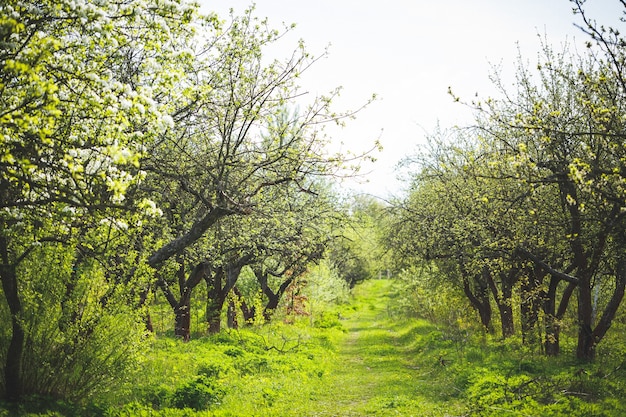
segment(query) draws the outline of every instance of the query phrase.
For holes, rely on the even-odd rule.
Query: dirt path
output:
[[[346,315],[343,322],[348,332],[339,350],[336,370],[330,377],[329,397],[320,402],[319,412],[314,416],[351,416],[422,415],[417,386],[425,382],[420,380],[423,373],[412,364],[415,327],[393,325],[394,321],[389,314],[391,282],[385,280],[369,282],[356,288],[354,295],[356,310]]]

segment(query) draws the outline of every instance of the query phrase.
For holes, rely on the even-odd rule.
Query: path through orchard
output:
[[[341,319],[347,332],[339,347],[333,372],[329,376],[327,387],[328,391],[318,399],[313,416],[394,416],[455,415],[454,411],[459,405],[449,399],[440,382],[446,379],[444,368],[428,349],[428,338],[436,329],[428,322],[393,316],[392,280],[373,280],[357,286],[354,291],[354,308]]]

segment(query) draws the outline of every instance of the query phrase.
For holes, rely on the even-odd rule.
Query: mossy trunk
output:
[[[220,333],[221,329],[221,314],[225,301],[225,297],[218,297],[210,302],[207,302],[206,316],[207,322],[207,329],[210,334]]]
[[[190,341],[190,326],[191,322],[190,305],[190,300],[183,300],[183,303],[178,305],[175,309],[175,323],[174,332],[175,336],[180,337],[184,341]]]
[[[595,327],[592,327],[593,308],[591,299],[592,297],[592,289],[591,285],[579,285],[579,333],[577,351],[577,358],[581,360],[591,361],[595,359],[596,348],[608,331],[624,297],[626,286],[626,259],[617,265],[617,270],[615,274],[615,285],[610,299],[603,310],[602,314]]]
[[[211,276],[206,276],[207,290],[207,298],[206,311],[207,329],[209,333],[218,333],[221,329],[221,314],[229,293],[235,287],[242,268],[252,257],[247,255],[230,264],[216,268]]]

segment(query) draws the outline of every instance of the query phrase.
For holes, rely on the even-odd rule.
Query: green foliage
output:
[[[323,312],[315,318],[314,325],[319,328],[324,329],[332,328],[343,329],[342,324],[340,320],[340,314],[335,312]]]
[[[339,122],[353,113],[331,110],[335,91],[293,111],[300,75],[316,61],[299,42],[286,59],[269,61],[263,56],[267,46],[279,42],[290,29],[276,30],[254,15],[254,6],[225,24],[213,14],[201,15],[198,3],[183,1],[94,2],[66,0],[37,2],[9,0],[0,3],[0,228],[0,276],[4,301],[0,312],[7,325],[0,333],[4,374],[0,383],[8,398],[17,402],[23,394],[37,393],[75,399],[120,386],[135,360],[144,308],[158,283],[173,311],[188,311],[192,289],[210,272],[213,283],[205,301],[212,331],[219,327],[221,308],[243,265],[260,265],[274,278],[261,289],[271,298],[264,308],[272,310],[289,283],[322,257],[335,215],[332,196],[318,178],[353,173],[342,155],[328,156],[322,126],[329,121]],[[188,339],[190,326],[180,314],[176,334]],[[64,256],[40,262],[35,258],[56,249]],[[202,269],[190,279],[185,277],[200,265]],[[42,347],[45,339],[52,341],[50,350]],[[114,342],[125,348],[110,350]]]
[[[445,334],[438,334],[434,337],[450,344],[450,348],[462,352],[470,343],[474,335],[484,334],[487,330],[480,325],[476,318],[476,313],[460,290],[440,275],[436,268],[427,268],[423,267],[402,271],[397,279],[393,298],[394,302],[391,312],[401,317],[406,315],[425,319],[432,323],[445,329]]]
[[[25,282],[22,288],[22,299],[24,311],[21,318],[26,325],[26,337],[23,361],[23,380],[25,393],[64,398],[75,401],[87,398],[96,398],[103,395],[114,396],[124,392],[135,378],[141,362],[141,353],[145,346],[145,332],[140,320],[142,311],[127,304],[127,291],[115,287],[107,280],[101,267],[95,263],[76,264],[73,252],[60,245],[56,247],[43,246],[33,252],[33,257],[21,265],[24,274],[38,276],[37,280]],[[11,339],[9,334],[4,333],[0,340],[0,360],[6,360],[7,347]],[[10,322],[4,310],[3,321]]]
[[[384,206],[368,198],[357,198],[343,214],[323,177],[353,173],[342,155],[328,156],[322,124],[352,115],[331,111],[335,91],[294,112],[290,109],[299,93],[297,78],[316,61],[300,42],[287,60],[266,61],[263,50],[284,36],[248,10],[224,24],[215,15],[199,16],[199,5],[182,1],[91,2],[6,0],[0,6],[0,272],[2,291],[0,339],[1,387],[13,404],[2,405],[0,415],[192,416],[197,415],[307,415],[331,408],[332,413],[463,415],[624,415],[625,382],[622,302],[626,280],[626,184],[624,41],[617,30],[599,27],[585,16],[581,0],[573,2],[598,48],[581,58],[546,48],[534,71],[521,64],[516,75],[516,93],[473,104],[478,110],[477,129],[436,132],[431,152],[422,158],[409,193],[387,220]],[[205,279],[207,283],[206,318],[217,332],[222,308],[243,270],[242,296],[255,311],[248,327],[186,342],[166,336],[146,339],[143,324],[151,294],[157,283],[172,309],[199,316],[198,300],[191,301],[191,290]],[[538,355],[539,334],[562,350],[586,361],[575,362]],[[399,269],[406,268],[397,281],[367,280]],[[181,320],[174,333],[187,341],[191,325]],[[285,316],[271,314],[290,290]],[[399,265],[391,269],[388,251],[381,244],[383,234]],[[498,320],[504,341],[487,333]],[[578,325],[578,345],[574,348],[570,322]],[[353,305],[338,305],[349,300],[347,287],[355,287]]]
[[[219,404],[226,392],[217,385],[213,379],[204,375],[200,375],[194,379],[175,389],[172,394],[171,401],[172,406],[176,408],[191,408],[195,410],[203,410],[207,409],[212,405]]]
[[[194,339],[187,343],[166,337],[153,340],[144,365],[142,375],[132,394],[125,400],[130,403],[122,411],[110,410],[113,415],[142,415],[147,412],[158,416],[175,415],[204,415],[239,415],[243,413],[254,415],[264,414],[260,410],[269,409],[288,410],[290,405],[289,397],[307,396],[324,382],[336,345],[332,332],[323,334],[308,326],[306,322],[286,325],[277,321],[265,325],[226,332],[199,339]],[[240,398],[247,398],[243,404]]]
[[[335,272],[347,282],[350,288],[362,281],[371,278],[376,278],[382,275],[387,276],[390,272],[389,258],[383,245],[382,238],[384,228],[385,210],[384,205],[372,197],[356,196],[348,203],[345,215],[348,220],[343,227],[341,237],[333,241],[329,246],[328,259]]]
[[[323,259],[318,264],[311,267],[306,277],[306,285],[303,290],[311,303],[319,304],[318,307],[321,310],[340,304],[348,302],[350,293],[346,282],[335,269],[332,268],[329,260]]]
[[[185,343],[177,339],[162,337],[151,341],[141,375],[136,381],[133,391],[122,401],[101,405],[79,406],[47,399],[39,399],[10,414],[29,417],[90,415],[107,417],[164,416],[294,416],[328,414],[341,415],[430,415],[500,416],[505,413],[548,416],[621,416],[626,410],[622,400],[626,393],[626,372],[623,368],[623,358],[616,354],[599,357],[596,363],[581,363],[564,358],[548,358],[527,348],[516,337],[503,342],[495,337],[470,332],[464,349],[458,350],[451,336],[458,330],[442,323],[435,325],[424,320],[404,315],[391,307],[397,303],[403,284],[386,280],[371,280],[355,287],[351,304],[338,306],[346,333],[333,327],[324,329],[309,326],[305,320],[288,325],[276,321],[259,327],[226,332]]]
[[[483,326],[490,329],[499,321],[503,338],[513,337],[521,329],[523,340],[550,355],[559,355],[560,331],[565,330],[572,309],[578,327],[576,357],[589,361],[595,358],[597,347],[607,334],[624,296],[626,285],[626,260],[623,249],[626,233],[623,165],[626,158],[622,139],[626,130],[623,115],[626,104],[624,66],[626,60],[620,31],[599,26],[585,14],[582,1],[573,1],[598,49],[591,42],[586,53],[580,54],[568,46],[557,51],[544,43],[536,64],[531,66],[520,56],[512,92],[496,73],[491,77],[500,94],[496,97],[470,103],[477,110],[475,128],[440,130],[433,134],[427,149],[406,162],[414,169],[410,190],[394,209],[387,239],[399,264],[406,268],[422,265],[435,265],[440,272],[437,279],[461,290],[477,312]]]

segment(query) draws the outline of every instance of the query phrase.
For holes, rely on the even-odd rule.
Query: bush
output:
[[[315,327],[325,329],[334,328],[343,329],[343,326],[339,319],[338,313],[325,311],[321,312],[314,322]]]
[[[123,284],[114,284],[106,278],[103,268],[95,262],[77,262],[73,250],[59,246],[42,246],[33,252],[33,256],[20,265],[20,275],[38,278],[22,283],[22,322],[26,333],[23,353],[22,372],[24,394],[46,396],[73,401],[77,401],[121,392],[139,369],[141,358],[140,353],[145,346],[145,329],[140,312],[133,306],[133,301],[128,299],[128,287]],[[0,331],[0,363],[5,363],[7,347],[10,342],[10,333]],[[6,310],[0,308],[0,321],[9,322]]]
[[[226,392],[213,380],[203,375],[200,375],[193,380],[176,389],[173,393],[171,403],[173,407],[181,409],[190,408],[197,411],[201,410],[205,410],[212,406],[220,403]]]
[[[204,376],[210,378],[216,379],[225,371],[225,367],[223,365],[214,363],[207,363],[205,364],[201,364],[198,369],[198,375]]]
[[[167,407],[169,403],[172,393],[170,388],[163,385],[148,388],[143,396],[143,397],[151,407],[156,410]]]

